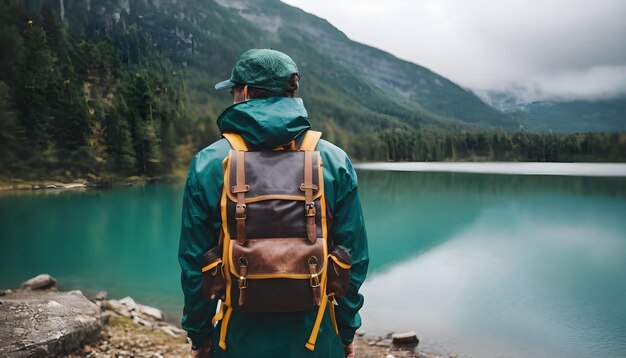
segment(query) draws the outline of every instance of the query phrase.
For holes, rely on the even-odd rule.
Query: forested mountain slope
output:
[[[107,175],[157,175],[183,171],[194,153],[220,136],[214,121],[231,100],[227,93],[214,91],[213,84],[227,77],[235,60],[245,49],[269,47],[286,52],[298,63],[302,77],[300,94],[305,100],[314,128],[324,132],[324,137],[340,145],[357,160],[550,160],[603,157],[615,161],[616,155],[611,143],[621,139],[608,136],[560,138],[548,141],[543,136],[515,132],[520,126],[513,115],[494,110],[471,93],[423,67],[398,59],[387,53],[352,41],[326,21],[275,0],[234,1],[218,0],[0,0],[0,177],[40,178],[45,177],[84,177],[97,179]],[[543,150],[535,150],[536,143],[543,143]],[[604,145],[587,145],[590,140]],[[603,148],[595,153],[587,148]]]

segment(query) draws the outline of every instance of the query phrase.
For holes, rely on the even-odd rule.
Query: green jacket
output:
[[[347,155],[341,149],[321,139],[316,148],[322,155],[325,196],[333,217],[330,233],[336,243],[348,248],[352,257],[351,282],[348,294],[338,300],[336,311],[339,335],[335,334],[327,309],[320,330],[314,352],[307,350],[305,346],[313,325],[317,311],[273,314],[255,314],[233,311],[228,328],[225,352],[217,346],[221,322],[214,328],[211,321],[216,309],[217,302],[204,299],[201,292],[201,271],[203,254],[209,249],[217,245],[221,227],[220,200],[223,183],[222,161],[229,154],[230,146],[226,139],[221,139],[197,153],[190,165],[184,190],[181,234],[179,248],[179,262],[182,270],[181,279],[184,296],[184,307],[182,325],[196,348],[212,340],[212,357],[343,357],[342,343],[352,343],[355,331],[362,323],[358,312],[363,304],[363,298],[358,291],[366,276],[369,261],[365,228],[357,187],[357,176]],[[297,142],[310,127],[302,100],[283,97],[272,97],[242,102],[228,107],[217,120],[221,132],[235,132],[241,135],[252,149],[268,149],[283,145],[295,138]]]

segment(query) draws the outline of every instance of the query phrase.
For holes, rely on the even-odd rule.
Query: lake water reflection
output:
[[[626,352],[626,253],[626,181],[622,178],[563,177],[365,171],[360,173],[363,199],[368,226],[373,270],[364,287],[366,302],[363,312],[365,329],[370,334],[383,335],[390,331],[416,330],[426,349],[465,356],[488,357],[619,357]]]
[[[384,334],[390,331],[416,330],[425,349],[479,357],[620,357],[626,350],[626,178],[497,175],[448,173],[370,171],[359,170],[360,190],[368,228],[371,262],[370,274],[363,289],[367,299],[362,313],[368,335]],[[177,255],[182,189],[181,185],[153,185],[112,191],[8,193],[0,195],[0,288],[16,287],[21,281],[45,271],[58,278],[61,289],[107,290],[113,299],[129,295],[141,302],[163,308],[170,320],[179,320],[182,302]]]

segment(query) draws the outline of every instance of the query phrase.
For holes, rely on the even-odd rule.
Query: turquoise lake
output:
[[[424,350],[457,354],[461,357],[626,357],[626,177],[605,177],[477,174],[438,172],[402,172],[359,170],[360,190],[368,231],[371,262],[369,276],[363,288],[366,300],[362,313],[367,336],[382,335],[392,331],[416,330]],[[0,288],[14,288],[28,278],[46,272],[57,278],[61,290],[107,291],[112,299],[131,295],[136,301],[164,309],[169,320],[178,321],[182,308],[177,256],[182,190],[182,185],[156,185],[110,190],[14,192],[0,194]]]

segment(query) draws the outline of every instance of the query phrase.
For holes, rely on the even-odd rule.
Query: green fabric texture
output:
[[[196,348],[212,341],[212,357],[344,357],[342,343],[351,343],[356,329],[362,324],[358,312],[363,304],[363,298],[358,291],[366,276],[369,261],[365,228],[358,191],[356,174],[347,155],[339,148],[322,139],[316,148],[322,155],[325,196],[333,218],[330,234],[335,242],[347,248],[351,253],[353,262],[350,287],[346,296],[339,299],[336,307],[337,321],[340,333],[335,335],[327,308],[320,330],[314,352],[307,350],[305,344],[311,332],[317,311],[273,314],[255,314],[233,311],[228,328],[225,351],[217,346],[221,322],[214,328],[211,323],[218,301],[206,301],[201,294],[201,271],[203,253],[217,245],[220,231],[221,217],[219,201],[223,184],[222,160],[229,154],[230,146],[226,139],[221,139],[199,152],[194,158],[190,166],[184,191],[179,256],[184,303],[182,325]],[[221,132],[236,131],[258,149],[270,149],[279,144],[284,144],[294,139],[301,140],[303,132],[309,128],[306,112],[301,101],[286,98],[266,98],[242,102],[227,108],[218,121]]]
[[[252,149],[273,148],[286,144],[311,127],[306,110],[300,98],[276,97],[268,97],[241,102],[233,105],[228,108],[218,117],[217,122],[221,132],[234,132],[240,134]]]
[[[298,69],[294,61],[287,55],[279,51],[268,49],[250,49],[243,53],[238,60],[232,70],[230,79],[221,82],[215,85],[215,89],[226,89],[231,88],[236,85],[249,85],[258,88],[269,90],[278,94],[282,94],[286,91],[288,82],[294,73],[298,73]]]

